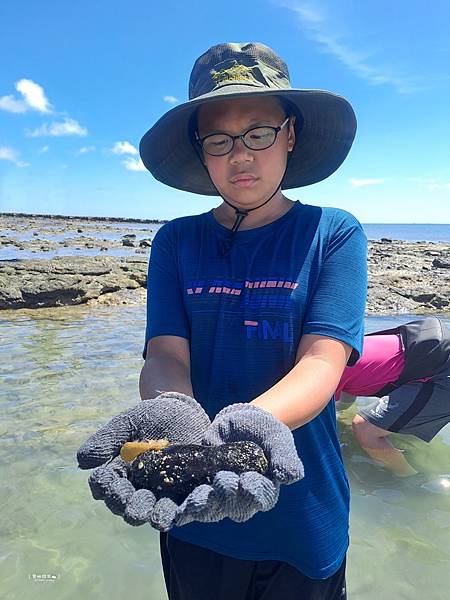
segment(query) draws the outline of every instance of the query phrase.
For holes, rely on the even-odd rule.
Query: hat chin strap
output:
[[[235,210],[236,218],[231,230],[234,234],[238,230],[244,219],[250,212],[260,208],[265,205],[273,198],[280,188],[284,175],[284,173],[280,182],[274,191],[269,198],[259,205],[255,207],[246,210],[242,210],[238,208],[225,199],[222,195],[219,194],[224,202]]]
[[[282,182],[285,176],[292,153],[290,150],[288,153],[285,169],[279,183],[267,200],[255,207],[246,210],[242,210],[235,206],[223,197],[217,189],[201,156],[196,145],[194,146],[198,157],[207,174],[210,179],[212,184],[224,202],[235,210],[236,217],[231,230],[231,234],[228,240],[225,241],[222,250],[223,256],[228,256],[234,241],[236,232],[237,232],[244,219],[249,213],[262,207],[268,203],[275,195],[281,187]]]

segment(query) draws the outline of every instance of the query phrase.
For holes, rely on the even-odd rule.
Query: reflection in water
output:
[[[440,475],[437,479],[427,482],[429,483],[422,484],[422,488],[429,491],[436,493],[450,495],[450,474]]]
[[[132,528],[92,499],[87,484],[87,473],[76,469],[75,452],[83,440],[108,418],[138,402],[138,385],[145,320],[145,307],[81,307],[0,313],[2,336],[0,368],[1,435],[0,456],[0,486],[2,503],[0,569],[2,597],[28,599],[72,599],[76,597],[121,600],[132,592],[134,598],[165,599],[159,561],[157,533],[148,526]],[[410,600],[443,600],[448,598],[447,584],[450,565],[450,438],[447,427],[430,445],[409,436],[393,435],[394,444],[407,453],[408,459],[419,473],[410,479],[396,477],[369,459],[353,440],[350,423],[358,406],[353,405],[339,414],[342,450],[352,491],[351,526],[351,545],[348,561],[349,598],[369,600],[404,598]],[[395,325],[400,319],[368,319],[368,331]],[[37,575],[54,575],[55,579],[37,581]]]

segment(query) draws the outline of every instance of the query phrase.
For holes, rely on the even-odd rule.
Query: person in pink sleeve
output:
[[[345,368],[335,394],[338,409],[354,401],[357,396],[377,396],[377,400],[359,409],[352,423],[355,438],[368,455],[399,475],[406,476],[417,473],[407,461],[402,452],[394,447],[387,438],[392,432],[411,434],[429,443],[450,420],[450,331],[440,319],[433,316],[404,324],[395,328],[376,332],[365,335],[362,355],[354,366]]]

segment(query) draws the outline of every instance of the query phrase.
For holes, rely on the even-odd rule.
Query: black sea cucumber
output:
[[[262,474],[266,473],[268,466],[268,461],[263,451],[257,444],[247,441],[241,441],[217,446],[187,445],[174,444],[157,451],[150,450],[141,454],[128,465],[128,477],[136,489],[150,489],[158,499],[162,497],[168,497],[180,504],[196,486],[203,484],[211,484],[217,472],[224,470],[241,474],[247,471],[256,471]]]

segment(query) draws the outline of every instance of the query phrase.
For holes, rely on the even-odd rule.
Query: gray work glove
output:
[[[166,530],[172,526],[178,506],[166,497],[158,501],[150,490],[136,490],[127,477],[127,465],[119,455],[120,449],[125,442],[138,440],[167,438],[170,443],[189,444],[200,443],[204,432],[210,424],[209,418],[201,406],[191,397],[174,392],[166,392],[156,398],[142,401],[136,406],[116,416],[84,442],[77,452],[78,466],[83,469],[97,467],[90,476],[89,483],[94,498],[104,500],[109,509],[114,513],[122,516],[129,524],[138,525],[148,522],[157,529]],[[212,507],[205,510],[205,501],[202,499],[202,518],[208,520]],[[193,512],[198,504],[196,499],[202,490],[195,494],[198,486],[191,502]]]
[[[230,519],[239,522],[246,521],[257,512],[270,510],[277,503],[280,484],[291,484],[303,478],[304,472],[302,463],[297,453],[293,436],[289,428],[266,411],[253,405],[244,403],[227,406],[218,413],[203,437],[202,444],[215,445],[240,441],[253,441],[262,448],[269,462],[268,470],[265,475],[250,471],[239,475],[225,471],[220,472],[216,475],[213,485],[215,493],[219,499],[219,504]]]
[[[118,455],[121,447],[125,442],[138,440],[167,438],[170,443],[186,444],[193,443],[200,444],[204,432],[210,424],[210,420],[206,413],[199,403],[191,397],[177,392],[165,392],[153,399],[144,400],[132,408],[117,415],[86,440],[77,451],[78,466],[86,470],[103,464]]]

